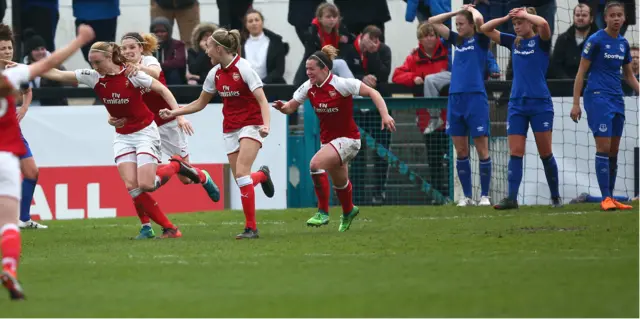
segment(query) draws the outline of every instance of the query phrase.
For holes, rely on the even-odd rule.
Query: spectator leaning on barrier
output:
[[[379,91],[383,97],[390,96],[386,86],[391,70],[392,57],[390,48],[381,41],[382,32],[377,26],[369,25],[356,38],[353,44],[344,48],[343,56],[355,78],[359,79],[366,85]],[[378,205],[384,203],[385,195],[384,187],[386,183],[388,164],[386,159],[381,157],[375,151],[373,160],[367,161],[367,153],[362,152],[352,160],[350,173],[353,184],[353,195],[356,201],[364,205],[368,203]],[[391,138],[391,132],[380,129],[381,118],[377,110],[366,110],[354,111],[354,119],[357,125],[368,134],[385,149],[389,149]],[[374,184],[373,194],[368,199],[365,190],[365,184]],[[373,174],[367,174],[367,162],[374,162]],[[361,150],[367,149],[366,137],[364,135]]]
[[[285,84],[284,76],[285,68],[285,58],[289,50],[289,45],[283,41],[281,36],[267,29],[264,29],[264,18],[261,12],[254,9],[250,9],[245,16],[245,27],[243,31],[242,58],[247,59],[265,84]]]
[[[187,62],[186,57],[186,50],[184,42],[171,38],[172,30],[172,26],[170,21],[164,17],[156,17],[151,24],[150,31],[155,34],[159,41],[159,49],[153,54],[160,63],[166,79],[167,85],[179,85],[187,83],[186,76],[186,66]]]
[[[305,36],[305,52],[303,58],[294,78],[294,86],[300,86],[307,80],[305,63],[308,57],[315,52],[320,50],[326,45],[331,45],[339,50],[339,54],[338,59],[334,60],[334,67],[332,73],[345,78],[353,78],[353,77],[341,55],[344,48],[354,42],[354,37],[349,31],[341,22],[341,18],[340,11],[336,5],[329,3],[322,3],[316,10],[316,17],[312,20]]]
[[[574,79],[578,70],[581,57],[581,53],[585,42],[591,35],[598,31],[598,28],[594,21],[591,8],[585,4],[578,4],[573,11],[573,25],[567,29],[567,31],[559,35],[554,46],[553,53],[551,59],[550,71],[549,78],[562,79]]]
[[[414,96],[436,97],[441,95],[440,91],[450,83],[451,79],[449,60],[449,50],[442,39],[438,37],[432,24],[422,23],[417,30],[418,47],[412,50],[401,66],[395,69],[392,79],[393,83],[399,84],[412,88]],[[430,181],[435,189],[444,195],[448,197],[448,169],[443,169],[447,164],[446,157],[448,153],[448,138],[445,132],[446,116],[447,109],[420,109],[416,111],[418,128],[424,137],[427,153],[427,162],[429,166]]]
[[[25,55],[21,63],[28,65],[43,59],[51,54],[46,48],[46,41],[39,35],[34,32],[34,30],[28,29],[23,31],[23,38],[25,51]],[[62,83],[35,76],[29,83],[30,88],[53,87],[63,87]],[[51,99],[52,98],[46,99],[34,100],[33,99],[30,105],[35,106],[39,105],[44,106],[49,106],[68,105],[67,98]],[[65,68],[61,65],[56,69],[65,70]]]
[[[188,50],[188,56],[187,60],[188,64],[187,80],[189,85],[202,85],[204,82],[208,73],[213,67],[211,59],[206,52],[207,48],[206,43],[208,39],[218,27],[218,26],[212,23],[201,23],[193,29],[191,40],[191,46]]]
[[[180,34],[180,39],[188,47],[192,47],[191,38],[192,31],[200,22],[200,8],[198,0],[150,0],[150,13],[151,21],[158,17],[166,17],[171,23],[172,28],[174,24],[174,20],[177,21],[178,27]]]

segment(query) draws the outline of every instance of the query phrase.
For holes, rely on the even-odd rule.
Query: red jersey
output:
[[[160,94],[152,91],[148,88],[142,88],[141,92],[143,96],[143,101],[154,115],[154,121],[156,122],[157,126],[161,126],[171,121],[175,119],[162,119],[159,114],[159,111],[163,109],[172,109],[169,105]],[[143,56],[142,59],[141,64],[145,66],[158,65],[156,66],[161,67],[161,65],[155,57],[151,56]],[[158,81],[167,86],[165,76],[163,71],[161,71]]]
[[[257,125],[263,125],[263,120],[259,104],[252,92],[263,86],[262,81],[257,73],[253,69],[248,61],[237,55],[226,67],[222,67],[218,64],[209,72],[203,86],[203,91],[213,94],[217,92],[222,97],[223,103],[223,133],[229,133],[240,129],[246,126]]]
[[[102,101],[110,115],[117,118],[126,118],[127,120],[124,126],[120,128],[116,128],[116,132],[120,134],[129,134],[137,132],[150,125],[154,121],[154,116],[143,101],[142,94],[140,88],[150,88],[153,79],[147,74],[141,71],[137,72],[135,76],[127,77],[124,74],[124,67],[118,74],[101,76],[97,71],[90,69],[80,69],[75,71],[78,82],[93,88],[97,95]]]
[[[5,98],[0,98],[0,152],[8,152],[13,154],[18,157],[23,156],[27,151],[24,143],[21,137],[21,132],[16,112],[15,99],[10,95]],[[17,91],[22,83],[28,83],[30,74],[28,66],[20,64],[18,66],[2,71],[2,81],[8,81],[13,87]]]
[[[305,99],[309,99],[320,121],[320,138],[322,144],[326,144],[337,138],[343,137],[355,139],[360,139],[360,135],[359,130],[353,118],[353,95],[359,95],[360,87],[362,83],[361,80],[341,78],[330,73],[326,80],[320,85],[313,85],[307,80],[301,87],[296,90],[293,97],[298,103],[304,103]]]

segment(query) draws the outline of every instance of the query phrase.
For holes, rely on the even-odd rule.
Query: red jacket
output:
[[[414,84],[414,80],[417,76],[423,78],[428,75],[437,73],[448,70],[448,49],[440,40],[436,46],[434,52],[431,57],[427,56],[424,49],[420,44],[418,48],[413,49],[411,53],[406,57],[404,64],[394,70],[391,82],[409,87],[414,88],[414,96],[419,97],[423,96],[423,85],[418,86]],[[430,115],[426,109],[420,109],[416,111],[417,117],[417,125],[422,133],[430,121]],[[437,130],[444,130],[446,123],[446,108],[441,111],[440,116],[444,123]]]
[[[317,18],[312,19],[312,25],[316,26],[318,30],[318,35],[320,39],[321,44],[321,48],[327,45],[331,45],[336,48],[339,48],[340,36],[337,30],[339,29],[339,24],[334,28],[335,32],[327,33],[324,30],[324,29]]]

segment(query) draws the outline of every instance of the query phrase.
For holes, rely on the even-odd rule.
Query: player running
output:
[[[46,229],[48,227],[32,220],[30,212],[33,196],[38,179],[39,171],[28,143],[22,134],[21,138],[27,150],[20,158],[20,165],[23,176],[20,209],[20,217],[17,225],[21,228]],[[1,58],[5,68],[15,67],[17,63],[11,61],[14,55],[13,44],[15,43],[11,29],[8,25],[0,24],[0,47],[5,49],[0,51],[0,60]],[[32,93],[31,89],[22,90],[22,106],[18,109],[17,114],[19,123],[23,119],[27,112],[32,99]]]
[[[0,280],[9,293],[11,299],[20,300],[25,298],[24,292],[18,280],[17,271],[22,246],[20,232],[17,224],[17,219],[21,192],[20,185],[20,157],[26,154],[27,150],[21,136],[17,112],[13,95],[24,84],[52,68],[56,67],[84,45],[94,38],[94,33],[90,26],[81,25],[78,29],[78,37],[65,47],[57,50],[49,56],[30,65],[21,65],[2,71],[0,78],[0,238],[0,249],[2,253],[2,272],[0,276]]]
[[[595,165],[597,179],[602,195],[601,208],[606,211],[618,209],[624,210],[633,208],[632,206],[620,203],[613,196],[617,172],[617,155],[625,121],[623,94],[620,78],[620,71],[622,67],[624,80],[637,93],[639,89],[639,84],[633,73],[631,64],[632,60],[629,43],[620,33],[620,29],[625,21],[624,5],[618,1],[607,2],[604,13],[606,28],[598,31],[588,38],[585,44],[577,75],[574,82],[573,99],[573,106],[569,115],[576,123],[581,117],[580,97],[584,84],[585,74],[589,72],[587,87],[584,91],[584,106],[588,116],[588,124],[594,136],[596,147]]]
[[[159,114],[159,110],[170,107],[161,95],[146,88],[141,90],[143,101],[154,114],[154,120],[157,125],[161,140],[161,151],[168,157],[176,155],[181,157],[185,162],[189,164],[189,156],[187,134],[192,136],[193,130],[190,123],[181,116],[174,119],[162,119]],[[157,38],[151,34],[142,35],[136,32],[131,32],[124,35],[121,40],[121,46],[123,54],[129,63],[125,75],[133,75],[139,70],[144,72],[166,86],[166,80],[160,64],[152,54],[158,47]],[[206,170],[202,170],[206,177],[206,181],[202,184],[210,198],[216,203],[220,200],[220,190]],[[141,216],[142,227],[137,239],[151,238],[155,236],[154,232],[149,223],[149,216]],[[116,126],[124,124],[126,120],[109,116],[109,124]],[[189,178],[179,175],[178,177],[182,183],[188,184],[192,182]]]
[[[116,127],[116,134],[113,146],[116,164],[121,177],[133,200],[137,213],[142,221],[145,214],[164,229],[160,238],[177,238],[182,236],[181,232],[166,216],[149,193],[154,191],[169,180],[172,175],[179,174],[185,176],[197,183],[206,183],[206,175],[200,170],[189,165],[178,156],[173,156],[168,165],[158,168],[160,153],[160,138],[157,126],[154,121],[154,116],[143,101],[141,89],[148,89],[161,95],[172,108],[178,108],[178,104],[168,88],[142,71],[128,77],[125,74],[125,60],[118,45],[114,43],[96,42],[90,48],[89,59],[93,69],[82,69],[71,71],[49,70],[43,77],[60,82],[75,84],[82,83],[92,88],[104,104],[110,116],[127,120],[120,126]]]
[[[500,210],[518,208],[517,197],[523,174],[523,159],[529,125],[531,125],[550,190],[553,207],[561,207],[562,203],[559,192],[558,169],[557,164],[552,152],[552,135],[554,112],[551,96],[545,78],[549,63],[549,56],[551,49],[551,32],[548,22],[543,18],[537,15],[534,8],[515,8],[505,17],[494,19],[482,25],[481,31],[498,44],[511,50],[513,65],[513,84],[508,107],[507,126],[508,141],[510,150],[510,158],[508,166],[508,196],[493,207]],[[516,35],[500,32],[494,29],[504,23],[508,22],[512,18]]]
[[[229,31],[222,28],[215,31],[207,41],[207,53],[215,66],[208,74],[199,98],[185,107],[178,109],[164,109],[159,112],[163,119],[169,119],[174,117],[198,112],[205,108],[216,92],[223,98],[223,132],[228,158],[233,174],[240,189],[243,209],[245,216],[245,228],[243,232],[237,235],[236,239],[259,238],[255,216],[255,186],[260,183],[266,197],[273,197],[275,191],[268,166],[262,166],[257,172],[251,173],[251,168],[262,145],[263,141],[269,134],[270,112],[269,105],[262,88],[263,84],[260,78],[247,61],[239,56],[240,40],[240,33],[236,30]]]
[[[318,212],[307,221],[307,225],[318,227],[329,224],[329,200],[330,192],[327,171],[331,176],[338,197],[341,203],[343,211],[339,231],[343,232],[349,229],[353,220],[359,213],[359,208],[352,203],[352,186],[348,178],[348,162],[355,158],[361,146],[360,132],[353,118],[353,96],[366,96],[371,98],[382,118],[381,128],[395,131],[395,121],[389,114],[384,100],[378,92],[356,79],[341,78],[332,74],[333,61],[337,54],[337,50],[332,46],[328,45],[313,54],[306,60],[306,73],[309,79],[294,93],[293,99],[287,102],[277,101],[272,106],[285,114],[293,114],[305,100],[309,99],[320,121],[320,137],[322,145],[321,149],[315,154],[310,163],[310,171],[315,187],[315,192],[318,199]]]
[[[429,18],[428,22],[433,25],[437,33],[450,44],[454,46],[454,57],[451,69],[452,74],[447,109],[447,120],[446,131],[452,138],[456,150],[457,158],[456,166],[459,179],[462,185],[464,197],[459,200],[458,206],[468,206],[476,204],[472,198],[472,179],[469,155],[469,133],[473,139],[480,160],[479,165],[481,189],[481,196],[478,206],[490,206],[489,190],[490,186],[492,165],[488,149],[488,137],[490,124],[488,100],[484,83],[484,77],[490,39],[482,33],[476,33],[475,29],[481,27],[483,23],[483,16],[471,5],[465,5],[458,11],[442,14]],[[458,34],[450,29],[443,23],[454,16]]]

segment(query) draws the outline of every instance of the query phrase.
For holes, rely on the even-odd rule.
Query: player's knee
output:
[[[525,150],[524,147],[516,146],[510,148],[510,155],[512,156],[523,157],[524,155]]]
[[[311,161],[310,164],[310,170],[311,172],[315,172],[322,171],[323,169],[321,162],[314,157]]]
[[[150,183],[144,182],[138,184],[140,189],[145,192],[153,192],[155,189],[155,185],[154,183]]]
[[[39,176],[39,170],[38,168],[34,166],[24,170],[23,174],[25,178],[33,180],[37,180]]]

